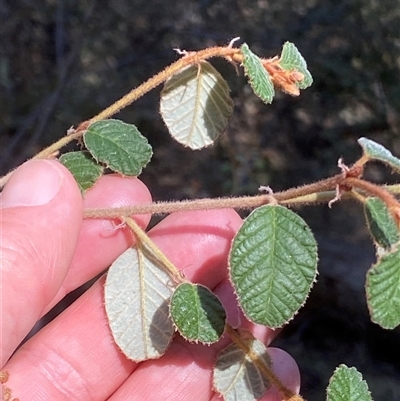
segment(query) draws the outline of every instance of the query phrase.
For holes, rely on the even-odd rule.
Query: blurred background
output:
[[[91,117],[179,57],[172,49],[197,50],[214,45],[224,45],[238,35],[258,56],[267,57],[278,55],[285,40],[293,42],[304,55],[315,82],[297,98],[279,93],[272,104],[267,106],[254,96],[242,75],[237,76],[234,68],[223,60],[211,61],[230,84],[235,110],[225,134],[213,147],[194,152],[182,147],[171,139],[158,113],[159,87],[116,117],[135,124],[153,146],[155,155],[141,177],[152,191],[155,200],[164,200],[245,194],[255,194],[259,185],[269,185],[275,191],[312,182],[338,172],[337,161],[341,156],[348,165],[362,154],[356,139],[364,136],[381,143],[400,156],[400,5],[398,0],[283,0],[279,1],[207,0],[173,2],[166,0],[70,0],[66,1],[0,0],[1,34],[0,84],[1,92],[0,127],[0,167],[2,175],[66,133],[67,129]],[[302,374],[302,393],[309,401],[324,399],[329,377],[340,362],[357,368],[367,380],[375,400],[400,400],[400,361],[395,350],[400,350],[400,330],[386,331],[370,322],[364,294],[365,273],[374,261],[374,249],[364,225],[362,209],[356,203],[335,204],[331,211],[324,205],[303,208],[298,211],[313,229],[320,246],[320,276],[306,305],[273,344],[290,352],[298,363]],[[366,172],[367,178],[380,183],[393,183],[399,177],[375,163]]]

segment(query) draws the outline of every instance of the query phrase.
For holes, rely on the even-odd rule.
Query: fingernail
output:
[[[53,162],[45,160],[31,160],[18,168],[13,174],[3,190],[1,198],[1,208],[25,206],[37,206],[47,204],[56,196],[60,189],[63,177],[61,172]]]

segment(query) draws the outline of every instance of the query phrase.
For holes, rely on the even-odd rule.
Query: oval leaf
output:
[[[88,152],[80,151],[66,153],[60,156],[59,160],[71,173],[74,177],[82,193],[83,192],[92,187],[99,177],[100,178],[103,172],[103,167],[95,162]]]
[[[247,316],[251,321],[275,328],[279,327],[288,322],[305,302],[317,272],[317,245],[311,231],[303,219],[293,212],[281,206],[275,205],[267,205],[254,210],[244,222],[234,239],[230,253],[230,276],[241,306]]]
[[[109,119],[97,122],[89,126],[84,136],[84,142],[86,147],[97,161],[104,163],[113,171],[129,176],[137,176],[148,163],[152,155],[152,149],[145,137],[141,135],[135,126],[118,120]]]
[[[182,70],[167,80],[161,94],[160,113],[172,136],[180,143],[193,149],[199,149],[211,145],[225,129],[233,110],[233,103],[230,97],[228,84],[215,68],[207,62],[203,62],[190,66]]]
[[[243,65],[245,73],[249,79],[249,83],[253,90],[255,94],[259,97],[266,103],[271,103],[275,94],[274,86],[272,82],[268,73],[264,67],[259,57],[252,52],[249,48],[247,44],[243,44],[240,49],[244,57],[243,60]]]
[[[283,47],[281,55],[279,62],[280,66],[285,70],[292,71],[296,71],[300,72],[304,75],[304,79],[301,81],[295,83],[301,89],[305,89],[312,85],[313,80],[310,72],[308,71],[306,62],[301,54],[294,44],[290,42],[286,42]]]
[[[368,227],[373,238],[377,245],[387,250],[393,245],[400,241],[400,234],[397,225],[384,202],[378,198],[368,198],[365,203],[364,208],[366,218]]]
[[[363,137],[358,139],[358,142],[362,148],[365,155],[372,159],[378,160],[383,162],[387,164],[396,170],[400,172],[400,159],[394,156],[390,151],[380,144],[376,143],[376,142]]]
[[[259,399],[263,396],[270,386],[269,382],[259,370],[246,353],[246,352],[235,344],[231,344],[219,353],[217,359],[213,372],[213,385],[216,391],[223,396],[225,401],[254,401]],[[264,345],[259,340],[253,339],[248,340],[243,340],[255,356],[256,355],[264,362],[267,367],[272,368],[271,360]]]
[[[111,330],[116,343],[128,358],[137,362],[161,357],[170,343],[174,333],[174,327],[168,313],[168,304],[173,290],[171,280],[168,274],[158,266],[156,261],[149,252],[142,249],[129,248],[113,263],[108,272],[105,284],[105,306]]]
[[[377,263],[368,271],[367,275],[366,292],[368,305],[372,321],[387,329],[393,329],[400,325],[400,243],[395,250],[382,254]]]
[[[199,342],[210,344],[218,341],[224,331],[225,326],[226,314],[224,309],[218,298],[207,288],[199,284],[183,283],[178,286],[172,295],[170,307],[170,313],[174,323],[182,336],[189,341]]]
[[[342,363],[335,371],[330,380],[327,390],[327,401],[373,401],[366,382],[356,368],[352,367],[350,368],[343,364]]]

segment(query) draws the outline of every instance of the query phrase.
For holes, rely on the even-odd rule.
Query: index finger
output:
[[[32,401],[83,399],[93,399],[100,400],[109,398],[129,376],[136,366],[132,361],[128,361],[118,348],[112,337],[104,307],[103,280],[97,282],[71,306],[34,336],[17,351],[4,368],[9,371],[10,377],[7,384],[13,391],[13,396]],[[154,240],[170,259],[192,279],[198,274],[204,276],[205,283],[211,287],[216,286],[226,272],[227,253],[233,236],[241,222],[240,217],[232,210],[179,213],[169,216],[153,231]]]

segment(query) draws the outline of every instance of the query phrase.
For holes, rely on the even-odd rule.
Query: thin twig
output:
[[[153,253],[157,259],[165,268],[169,274],[171,278],[177,281],[182,281],[181,273],[156,245],[148,236],[144,230],[135,222],[135,220],[129,217],[124,218],[124,220],[129,227],[133,232],[140,242],[146,246]]]
[[[345,178],[340,174],[333,177],[314,183],[274,194],[266,194],[260,195],[223,198],[210,198],[191,200],[164,202],[159,202],[118,208],[106,209],[102,208],[92,209],[85,209],[84,214],[84,218],[114,218],[122,216],[128,216],[136,214],[162,214],[190,210],[205,210],[229,208],[239,209],[243,210],[255,208],[272,202],[275,203],[295,204],[299,203],[298,197],[307,203],[316,202],[321,202],[316,194],[323,191],[335,188]]]
[[[305,401],[300,395],[296,394],[286,387],[275,374],[271,368],[265,364],[265,362],[245,343],[241,337],[231,326],[227,324],[225,330],[231,339],[238,347],[244,351],[247,357],[249,357],[254,364],[261,373],[270,383],[276,387],[283,397],[283,400],[288,401]]]

